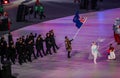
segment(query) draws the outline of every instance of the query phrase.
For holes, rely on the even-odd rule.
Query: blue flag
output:
[[[75,14],[74,18],[73,19],[74,24],[75,23],[77,28],[80,28],[82,26],[83,22],[81,20],[80,22],[79,12],[78,10]]]

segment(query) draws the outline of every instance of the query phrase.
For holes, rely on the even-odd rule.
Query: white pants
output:
[[[92,54],[94,58],[94,60],[93,60],[95,64],[97,64],[96,59],[97,61],[97,52],[93,53]]]
[[[108,55],[108,59],[115,59],[116,57],[114,52],[110,52],[110,55]]]

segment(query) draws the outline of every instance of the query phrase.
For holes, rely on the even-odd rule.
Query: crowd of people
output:
[[[39,0],[36,1],[34,6],[28,6],[28,12],[27,12],[29,16],[30,19],[30,15],[33,14],[34,18],[38,18],[37,17],[41,19],[47,18],[46,17],[44,10],[44,7],[42,3],[38,2],[37,1]]]
[[[38,3],[40,4],[36,3],[34,7],[34,18],[38,17],[36,16],[38,15],[40,19],[46,18],[45,14],[44,13],[44,7],[42,3]]]
[[[20,37],[16,39],[16,42],[14,42],[13,38],[11,33],[8,34],[8,40],[6,40],[4,36],[1,37],[0,42],[0,49],[1,63],[5,63],[3,62],[7,60],[14,64],[15,64],[17,60],[19,64],[22,65],[24,63],[28,62],[32,62],[32,57],[33,55],[34,59],[36,59],[40,56],[41,57],[46,56],[50,54],[51,56],[53,53],[57,53],[57,49],[59,49],[59,48],[56,44],[55,39],[54,32],[55,31],[51,30],[47,33],[46,32],[46,36],[44,39],[41,34],[37,35],[35,32],[35,34],[31,33],[28,35]],[[45,46],[44,44],[45,41]],[[50,50],[52,49],[53,51]]]
[[[99,10],[100,7],[98,5],[98,1],[101,2],[104,0],[74,0],[74,3],[79,3],[79,5],[80,9],[84,9],[89,10],[90,9],[95,10]]]
[[[42,3],[37,3],[37,2],[33,5],[28,5],[23,2],[19,5],[18,6],[16,20],[18,22],[24,22],[30,20],[32,17],[35,18],[43,19],[46,18],[44,7]]]

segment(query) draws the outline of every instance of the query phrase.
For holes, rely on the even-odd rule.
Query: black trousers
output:
[[[44,12],[40,12],[39,15],[41,20],[42,19],[46,17],[46,15],[45,17]]]
[[[46,52],[46,54],[48,54],[52,55],[51,50],[51,48],[49,47],[47,47]]]
[[[34,17],[35,19],[38,13],[38,11],[35,11],[34,13]]]
[[[43,56],[40,49],[37,49],[37,53],[36,56],[39,57],[39,54],[42,58]]]
[[[55,53],[56,53],[56,49],[54,44],[51,45],[51,46],[54,52]]]
[[[71,58],[70,53],[72,52],[68,51],[68,58]]]

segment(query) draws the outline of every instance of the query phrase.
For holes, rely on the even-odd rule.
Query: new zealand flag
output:
[[[75,23],[77,28],[79,29],[81,27],[85,20],[85,18],[81,17],[79,17],[79,12],[78,10],[75,14],[74,18],[73,19],[74,24]]]

